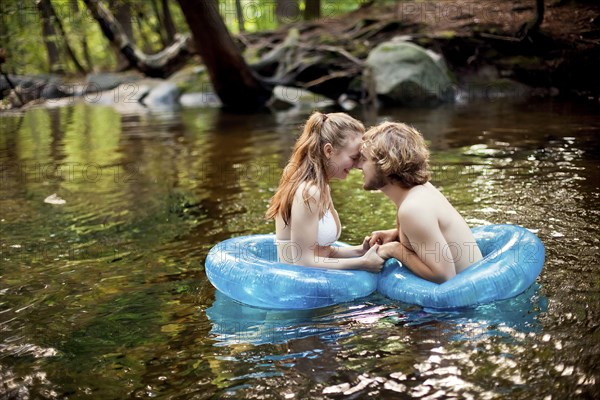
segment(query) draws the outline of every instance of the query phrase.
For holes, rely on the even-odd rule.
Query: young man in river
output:
[[[463,218],[441,193],[430,183],[429,152],[421,134],[413,128],[404,124],[386,122],[367,131],[364,136],[358,168],[363,171],[365,190],[380,190],[396,204],[397,212],[396,229],[373,232],[369,242],[370,246],[380,243],[378,254],[385,259],[393,257],[397,259],[418,276],[437,283],[442,283],[450,279],[473,263],[481,259],[482,255],[471,231]]]

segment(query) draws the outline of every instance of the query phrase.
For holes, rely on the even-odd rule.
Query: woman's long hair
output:
[[[319,218],[323,217],[331,202],[330,194],[328,189],[327,162],[324,153],[324,147],[328,142],[336,149],[344,148],[350,136],[364,134],[365,129],[361,122],[344,113],[335,113],[325,114],[316,111],[308,119],[301,134],[294,147],[293,152],[282,174],[277,190],[266,213],[266,219],[272,219],[281,214],[283,221],[287,226],[290,222],[293,199],[299,186],[303,183],[307,183],[303,190],[303,200],[308,207],[310,198],[309,191],[312,185],[320,191],[320,199],[318,205]]]

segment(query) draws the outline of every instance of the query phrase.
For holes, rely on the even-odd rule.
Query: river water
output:
[[[600,373],[600,232],[600,121],[598,111],[583,104],[537,101],[500,101],[442,107],[437,109],[381,110],[376,114],[361,112],[354,114],[369,126],[386,119],[408,122],[422,131],[432,148],[433,181],[473,226],[495,223],[519,224],[533,230],[546,246],[546,262],[537,283],[517,298],[463,310],[438,312],[385,299],[377,294],[351,303],[310,311],[271,311],[241,305],[216,292],[207,280],[203,264],[210,247],[231,236],[274,232],[274,224],[262,218],[291,148],[310,109],[254,115],[232,115],[214,108],[120,113],[111,107],[83,104],[0,115],[0,399],[81,398],[106,399],[139,398],[396,398],[539,399],[598,398]],[[395,208],[381,193],[362,191],[360,171],[353,171],[347,180],[332,184],[333,196],[344,227],[341,240],[355,244],[372,230],[391,227]]]

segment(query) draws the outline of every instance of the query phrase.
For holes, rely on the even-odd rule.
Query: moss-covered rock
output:
[[[429,51],[412,43],[406,42],[390,41],[379,44],[368,56],[367,63],[371,69],[378,96],[387,103],[418,106],[427,105],[433,105],[454,100],[454,88],[447,69],[441,57],[435,56]]]

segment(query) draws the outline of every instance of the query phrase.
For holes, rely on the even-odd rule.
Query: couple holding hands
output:
[[[386,122],[366,131],[362,123],[344,113],[324,114],[316,111],[309,118],[288,162],[266,215],[276,223],[276,242],[279,260],[285,263],[329,269],[360,269],[375,273],[380,271],[386,259],[394,257],[421,278],[438,283],[445,282],[483,257],[465,220],[440,192],[430,183],[429,152],[422,136],[417,130],[405,124]],[[333,179],[345,179],[352,168],[363,170],[364,190],[381,190],[397,207],[395,229],[373,232],[359,246],[339,247],[331,246],[341,235],[341,223],[331,197],[329,182]]]

